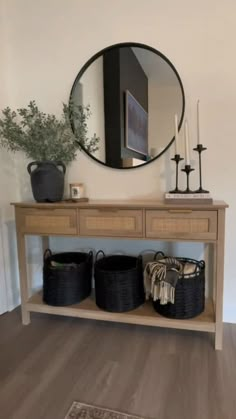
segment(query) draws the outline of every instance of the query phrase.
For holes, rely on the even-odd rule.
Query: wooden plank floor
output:
[[[146,418],[165,419],[236,419],[236,404],[235,389],[236,375],[236,325],[225,324],[224,329],[224,351],[216,352],[213,347],[212,335],[205,333],[111,323],[33,313],[30,326],[22,326],[19,309],[0,317],[0,419],[63,419],[72,402],[76,400],[136,414]]]

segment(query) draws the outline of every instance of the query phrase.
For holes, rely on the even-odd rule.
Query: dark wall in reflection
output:
[[[125,147],[125,93],[127,89],[148,113],[148,79],[131,48],[125,47],[123,48],[114,48],[105,52],[103,57],[104,81],[104,98],[105,120],[106,161],[107,164],[113,167],[123,167],[122,159],[129,158],[146,159],[143,155],[136,152]]]

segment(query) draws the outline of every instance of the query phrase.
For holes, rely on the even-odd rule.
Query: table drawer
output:
[[[79,210],[80,228],[80,235],[85,236],[93,236],[116,237],[143,237],[143,223],[142,210],[120,210],[105,208],[99,209],[83,209]]]
[[[30,234],[55,234],[76,235],[78,231],[77,230],[77,209],[21,209],[17,211],[17,221],[21,230]]]
[[[206,211],[174,209],[172,210],[146,210],[146,237],[151,238],[192,239],[190,240],[199,239],[204,239],[215,240],[217,237],[217,211]]]

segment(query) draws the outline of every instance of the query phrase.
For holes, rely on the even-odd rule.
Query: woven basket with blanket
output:
[[[146,299],[152,298],[154,307],[157,312],[167,317],[180,319],[194,317],[199,314],[204,310],[205,302],[205,262],[186,258],[180,258],[166,257],[162,255],[160,258],[146,264],[144,272],[144,283]]]

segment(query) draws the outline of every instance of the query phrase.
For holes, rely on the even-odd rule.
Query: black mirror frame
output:
[[[105,52],[110,50],[116,47],[137,47],[145,49],[150,51],[161,57],[165,61],[167,62],[174,72],[179,82],[181,91],[183,104],[181,117],[178,126],[178,131],[180,131],[183,122],[185,110],[185,95],[183,85],[180,77],[176,69],[169,59],[166,56],[156,49],[145,44],[134,42],[126,42],[114,44],[103,49],[98,52],[91,57],[83,66],[76,77],[71,89],[69,99],[69,107],[71,102],[73,91],[76,85],[84,73],[90,65]],[[76,141],[84,152],[91,158],[103,166],[118,170],[127,170],[140,168],[146,165],[151,163],[163,155],[173,143],[175,139],[175,135],[173,137],[165,148],[155,157],[148,161],[145,161],[144,163],[137,166],[115,168],[101,161],[87,152],[86,148],[80,144],[76,139]],[[74,133],[74,125],[72,119],[70,118],[71,128]]]

